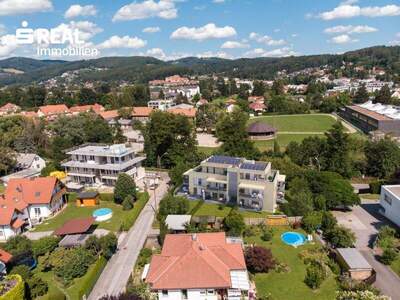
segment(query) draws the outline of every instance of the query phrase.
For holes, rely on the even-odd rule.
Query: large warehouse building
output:
[[[340,114],[342,117],[366,133],[369,133],[373,131],[380,131],[386,134],[391,134],[394,136],[400,136],[400,107],[389,105],[385,105],[378,103],[375,104],[371,101],[365,102],[367,103],[357,105],[347,106],[344,109]]]

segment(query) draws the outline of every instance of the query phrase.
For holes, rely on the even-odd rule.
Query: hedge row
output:
[[[24,298],[25,289],[25,285],[23,280],[21,276],[17,274],[5,276],[4,281],[16,280],[18,281],[16,285],[9,291],[0,297],[0,300],[23,300]]]
[[[79,295],[79,299],[83,299],[84,295],[87,298],[92,290],[101,274],[107,263],[107,260],[103,257],[101,256],[95,263],[93,267],[86,273],[85,278],[81,286],[80,290],[78,294]]]
[[[103,201],[113,202],[114,200],[114,194],[112,193],[100,193],[100,200]]]
[[[149,199],[149,197],[148,193],[141,193],[139,194],[138,195],[138,200],[134,203],[134,207],[131,210],[128,216],[122,222],[120,230],[123,231],[128,231],[134,224],[140,213],[147,203]]]

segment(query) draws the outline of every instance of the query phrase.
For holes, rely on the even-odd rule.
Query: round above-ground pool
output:
[[[96,209],[92,214],[95,219],[95,221],[99,222],[109,220],[111,217],[112,219],[112,210],[109,208],[99,208],[101,209]]]
[[[281,237],[282,241],[287,244],[296,247],[302,245],[306,242],[306,238],[303,234],[295,232],[286,232],[281,235]]]

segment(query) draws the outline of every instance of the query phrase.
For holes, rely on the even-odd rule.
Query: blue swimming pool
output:
[[[281,235],[281,237],[282,241],[287,244],[290,245],[294,246],[298,246],[302,245],[306,242],[306,238],[303,234],[295,232],[286,232]]]
[[[99,208],[101,209],[96,209],[92,214],[96,221],[104,221],[110,219],[112,216],[112,210],[109,208]]]

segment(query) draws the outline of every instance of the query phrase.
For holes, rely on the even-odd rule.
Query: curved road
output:
[[[87,300],[96,300],[106,295],[117,295],[125,291],[126,285],[132,272],[140,251],[145,243],[147,235],[151,229],[155,214],[153,207],[158,206],[159,202],[168,190],[167,183],[169,179],[165,173],[161,173],[162,178],[159,183],[159,185],[155,192],[150,191],[150,198],[148,202],[141,212],[134,225],[128,232],[124,239],[119,245],[119,249],[116,254],[114,254],[107,264]]]

